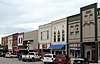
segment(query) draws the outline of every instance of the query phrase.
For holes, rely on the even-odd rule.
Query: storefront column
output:
[[[50,49],[50,53],[52,54],[52,49]]]
[[[82,41],[81,44],[81,57],[84,58],[84,45]]]
[[[98,41],[96,41],[95,44],[95,52],[96,50],[95,62],[98,63]]]
[[[99,41],[98,43],[98,61],[99,59]]]
[[[69,57],[69,44],[68,43],[66,48],[67,50],[67,54]]]

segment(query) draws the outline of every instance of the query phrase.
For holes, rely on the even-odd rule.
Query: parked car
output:
[[[5,57],[8,58],[16,58],[18,56],[16,54],[8,52],[9,53],[6,53]]]
[[[89,64],[88,60],[86,58],[82,58],[78,57],[80,58],[75,58],[73,64]]]
[[[56,55],[50,54],[45,54],[43,58],[43,60],[44,64],[50,64],[48,63],[53,64],[56,57]]]
[[[0,49],[0,57],[5,57],[5,54],[9,51],[7,50],[6,50]]]
[[[0,57],[3,57],[4,55],[4,53],[2,52],[0,52]]]
[[[34,50],[25,49],[21,49],[17,51],[17,58],[18,60],[22,60],[22,55],[26,55],[30,52],[37,52]]]
[[[70,62],[69,61],[69,57],[68,56],[63,54],[58,54],[60,55],[56,55],[56,57],[54,61],[54,64],[69,64]]]
[[[33,61],[37,60],[41,60],[41,58],[38,54],[37,52],[30,52],[26,55],[22,55],[22,61],[26,61],[29,60]]]

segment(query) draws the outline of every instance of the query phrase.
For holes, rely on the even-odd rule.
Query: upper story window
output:
[[[71,25],[70,28],[71,28],[75,27]]]
[[[90,16],[93,16],[93,14],[90,14]]]
[[[20,37],[19,39],[19,44],[20,42]]]
[[[66,31],[62,30],[62,41],[66,40],[65,39],[65,32]]]
[[[100,15],[100,11],[99,10],[98,15]]]
[[[54,30],[54,42],[56,42],[56,32]]]
[[[58,29],[58,43],[60,40],[60,31]]]
[[[21,37],[21,42],[22,44],[23,40]]]
[[[86,17],[88,17],[88,15],[83,16]]]
[[[79,34],[79,31],[76,31],[76,35]]]
[[[41,41],[42,39],[42,31],[41,33]]]
[[[47,39],[49,39],[49,30],[47,30]]]
[[[87,10],[89,11],[86,11],[86,15],[87,14],[91,13],[91,10]]]
[[[74,32],[70,32],[71,37],[73,34],[74,36]]]
[[[78,23],[76,26],[75,24],[75,27],[79,27]]]
[[[9,40],[10,44],[12,44],[11,40]]]

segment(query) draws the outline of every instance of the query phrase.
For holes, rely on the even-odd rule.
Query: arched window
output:
[[[54,42],[56,42],[56,32],[54,30]]]
[[[65,41],[65,32],[66,31],[62,30],[62,41]]]
[[[60,31],[58,29],[58,43],[60,40]]]

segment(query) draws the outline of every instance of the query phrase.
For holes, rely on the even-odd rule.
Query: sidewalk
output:
[[[89,63],[92,64],[100,64],[100,62],[96,63]]]
[[[100,63],[89,63],[92,64],[100,64]]]
[[[92,64],[100,64],[100,60],[98,60],[98,63],[89,63]]]

